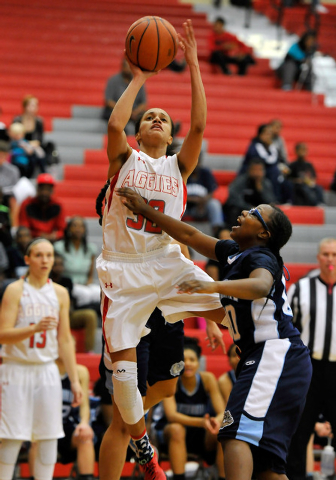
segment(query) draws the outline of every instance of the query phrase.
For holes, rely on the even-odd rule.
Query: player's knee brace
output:
[[[19,453],[22,444],[22,440],[2,439],[0,447],[0,476],[1,480],[12,480],[13,475],[15,466]]]
[[[144,415],[142,398],[137,386],[137,365],[135,362],[123,361],[118,361],[112,364],[113,374],[112,378],[113,384],[114,399],[121,416],[125,423],[132,425],[138,422]]]
[[[57,460],[57,439],[52,439],[50,440],[42,440],[37,442],[37,451],[35,460],[34,465],[34,478],[37,480],[52,480],[54,470],[54,466]]]

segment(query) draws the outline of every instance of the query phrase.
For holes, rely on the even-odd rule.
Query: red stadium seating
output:
[[[205,370],[213,373],[217,379],[223,374],[227,372],[231,369],[227,355],[207,355],[206,357],[205,366]]]

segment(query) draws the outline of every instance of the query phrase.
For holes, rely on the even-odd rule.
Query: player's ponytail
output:
[[[98,214],[99,218],[99,224],[102,225],[102,217],[103,219],[102,210],[102,204],[105,197],[106,192],[110,184],[110,180],[107,180],[107,181],[101,190],[96,199],[96,213]]]

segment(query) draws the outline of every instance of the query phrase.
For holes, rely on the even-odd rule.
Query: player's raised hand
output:
[[[198,64],[197,45],[194,33],[192,22],[189,18],[187,21],[183,23],[184,32],[184,36],[178,33],[179,44],[184,54],[186,61],[189,65]]]

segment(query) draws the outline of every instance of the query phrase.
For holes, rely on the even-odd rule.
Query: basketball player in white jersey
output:
[[[69,324],[69,297],[65,288],[52,282],[48,277],[54,261],[54,248],[48,240],[40,238],[35,240],[28,246],[25,260],[29,268],[26,277],[14,282],[7,287],[2,300],[0,323],[0,342],[3,346],[1,351],[3,362],[0,366],[1,409],[0,414],[0,480],[11,480],[20,448],[23,441],[37,442],[37,453],[34,468],[35,480],[52,480],[57,454],[57,439],[64,436],[62,425],[62,395],[60,379],[55,359],[61,357],[69,374],[75,404],[80,404],[82,394],[76,367],[75,351]]]
[[[196,166],[201,149],[206,120],[206,100],[197,57],[197,47],[191,22],[189,19],[184,25],[185,37],[179,36],[180,44],[190,71],[192,105],[190,127],[179,153],[172,156],[166,156],[167,147],[173,142],[173,126],[169,115],[161,108],[153,108],[144,113],[136,129],[136,139],[140,147],[140,152],[133,150],[128,144],[124,130],[131,115],[134,100],[141,87],[153,73],[143,71],[131,64],[133,78],[126,90],[115,105],[108,124],[108,143],[107,152],[109,160],[108,178],[111,182],[106,193],[106,205],[103,218],[103,250],[97,261],[97,269],[102,291],[103,334],[112,360],[114,400],[140,453],[139,460],[145,472],[145,479],[164,479],[165,475],[158,465],[146,432],[142,399],[137,384],[136,347],[145,331],[145,324],[155,307],[159,308],[168,322],[174,322],[194,315],[203,316],[220,321],[225,317],[218,295],[206,296],[177,295],[175,285],[183,279],[192,278],[212,280],[205,273],[182,255],[179,246],[170,244],[173,240],[158,227],[140,216],[133,215],[124,205],[115,192],[121,187],[130,187],[143,196],[150,205],[178,219],[182,218],[186,201],[186,181]]]

